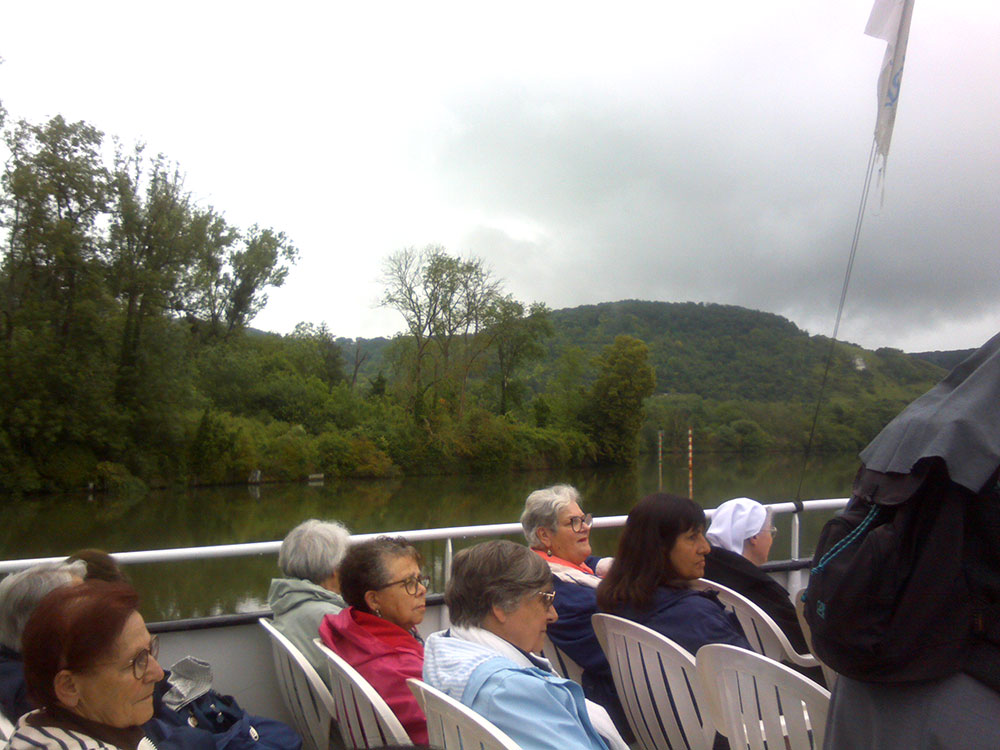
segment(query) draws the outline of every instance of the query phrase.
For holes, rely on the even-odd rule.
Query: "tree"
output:
[[[539,358],[546,353],[542,340],[552,334],[552,325],[548,309],[544,303],[533,303],[527,316],[523,305],[509,295],[497,301],[491,333],[495,342],[495,348],[499,397],[499,414],[506,414],[517,370],[530,360]]]
[[[418,415],[423,415],[425,394],[433,388],[438,396],[447,391],[446,384],[450,382],[459,389],[458,402],[460,413],[468,378],[487,348],[489,339],[482,336],[492,323],[495,304],[500,296],[500,284],[479,258],[463,259],[450,256],[440,246],[429,246],[420,251],[410,248],[393,253],[384,262],[383,278],[386,288],[382,301],[383,306],[394,308],[403,316],[412,346],[401,360],[407,363],[411,406]]]
[[[655,389],[655,373],[649,362],[648,346],[640,340],[626,335],[618,335],[595,361],[599,373],[592,387],[587,420],[591,436],[597,446],[600,459],[610,463],[628,464],[634,462],[638,454],[637,438],[643,419],[643,402]]]
[[[224,275],[225,303],[225,320],[228,333],[246,326],[267,303],[267,287],[279,287],[283,285],[291,265],[297,260],[298,251],[289,241],[284,233],[258,227],[254,224],[242,238],[243,248],[228,254],[229,272]]]

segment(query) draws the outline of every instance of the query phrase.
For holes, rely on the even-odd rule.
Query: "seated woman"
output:
[[[749,498],[737,498],[722,503],[716,510],[706,535],[712,550],[706,558],[704,578],[732,589],[745,596],[766,612],[782,630],[797,653],[808,653],[808,649],[792,603],[788,593],[781,585],[757,567],[767,562],[773,539],[772,510]],[[811,670],[809,676],[822,678]]]
[[[556,598],[554,605],[559,618],[548,626],[548,636],[553,643],[583,668],[582,687],[587,698],[605,707],[621,733],[631,740],[631,732],[617,694],[609,665],[592,627],[591,618],[597,611],[596,592],[602,574],[611,564],[611,558],[600,559],[592,555],[589,539],[592,517],[581,510],[581,495],[573,486],[556,485],[530,493],[520,519],[528,544],[549,566]]]
[[[720,643],[751,649],[734,615],[726,610],[713,593],[699,591],[689,587],[688,582],[702,577],[710,547],[704,535],[705,517],[703,509],[689,499],[665,493],[656,493],[643,498],[630,512],[610,572],[598,587],[597,602],[600,610],[631,619],[655,630],[674,641],[694,655],[702,645]]]
[[[328,678],[327,661],[312,642],[318,635],[320,625],[325,615],[338,613],[347,606],[340,592],[338,569],[350,545],[350,532],[339,523],[310,519],[299,524],[286,535],[279,549],[278,564],[285,577],[271,580],[267,602],[274,614],[274,626],[296,646],[324,680]]]
[[[154,684],[165,676],[155,657],[158,651],[156,636],[151,637],[137,608],[138,596],[128,584],[95,580],[55,589],[37,605],[27,624],[22,638],[25,676],[29,695],[40,708],[21,717],[7,746],[12,750],[64,750],[71,747],[80,750],[135,750],[150,746],[142,725],[152,719]],[[215,748],[210,733],[191,733],[205,736],[182,745],[186,748]],[[152,737],[160,748],[181,746]]]
[[[414,629],[423,620],[428,579],[421,574],[421,558],[417,550],[403,538],[383,536],[352,546],[341,563],[339,573],[341,592],[349,607],[338,614],[325,615],[319,630],[322,642],[341,656],[372,684],[396,715],[414,743],[427,745],[428,739],[425,716],[405,682],[408,677],[421,678],[424,658],[424,649]]]
[[[581,687],[550,672],[547,661],[531,653],[540,651],[547,627],[559,617],[553,607],[552,575],[542,559],[523,546],[497,539],[462,551],[455,556],[445,597],[453,626],[447,631],[432,634],[427,640],[423,680],[483,715],[526,750],[605,750],[605,743],[591,719],[591,705],[603,722],[603,732],[614,748],[625,747],[602,708],[586,702]]]

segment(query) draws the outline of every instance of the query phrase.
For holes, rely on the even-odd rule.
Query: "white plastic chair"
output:
[[[317,638],[314,642],[327,659],[331,678],[331,691],[335,708],[334,713],[339,725],[341,736],[348,748],[362,749],[395,744],[410,745],[411,741],[403,726],[385,701],[368,681],[340,656],[327,647]]]
[[[415,678],[409,678],[407,683],[427,717],[428,732],[430,744],[449,750],[520,750],[520,746],[501,730],[479,714],[441,691]]]
[[[720,729],[729,738],[730,747],[760,750],[821,748],[823,744],[830,693],[796,671],[765,656],[733,646],[721,644],[709,644],[698,650],[697,668],[705,687],[720,712]]]
[[[692,586],[700,590],[713,590],[717,592],[720,603],[735,614],[753,650],[776,661],[786,661],[805,668],[813,668],[821,666],[817,659],[811,654],[800,654],[796,652],[779,626],[762,608],[738,592],[715,582],[705,579],[698,579],[691,582]]]
[[[562,650],[557,647],[546,634],[543,643],[543,654],[550,663],[555,671],[561,676],[566,679],[572,680],[578,684],[582,684],[583,668],[572,659]]]
[[[0,711],[0,743],[10,739],[14,732],[14,725],[9,718]]]
[[[270,637],[279,687],[283,700],[306,747],[312,750],[327,750],[331,747],[343,747],[335,723],[334,702],[329,690],[317,672],[294,644],[290,641],[265,617],[258,621]]]
[[[684,648],[650,628],[613,615],[597,614],[592,617],[593,628],[610,664],[617,691],[638,744],[645,750],[681,749],[686,750],[710,750],[713,745],[716,728],[707,710],[707,704],[694,659]]]
[[[811,635],[811,630],[808,622],[805,617],[805,601],[802,599],[807,589],[803,588],[796,593],[793,598],[797,617],[808,647],[821,668],[825,679],[827,690],[832,690],[839,674],[816,656],[813,647]]]

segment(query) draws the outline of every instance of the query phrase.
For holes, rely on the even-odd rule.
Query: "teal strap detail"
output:
[[[811,575],[815,575],[821,573],[827,564],[837,556],[840,552],[866,533],[868,529],[874,522],[883,508],[875,503],[861,524],[826,553],[815,567],[811,569]]]

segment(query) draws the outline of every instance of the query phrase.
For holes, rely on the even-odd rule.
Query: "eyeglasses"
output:
[[[592,514],[588,513],[582,516],[574,516],[567,520],[573,531],[578,533],[582,531],[585,526],[589,528],[593,523],[593,518]]]
[[[152,635],[150,641],[150,646],[139,651],[134,658],[130,660],[129,665],[135,678],[140,681],[147,671],[150,657],[154,659],[158,658],[159,648],[159,642],[158,635]]]
[[[412,596],[416,596],[419,591],[419,587],[423,586],[426,591],[430,582],[430,578],[426,576],[409,576],[409,577],[392,582],[379,587],[380,590],[393,586],[402,584],[406,593]]]
[[[777,527],[772,526],[767,529],[768,531],[772,536],[773,538],[776,534],[777,536],[778,531]]]
[[[553,606],[554,600],[556,595],[555,592],[541,591],[537,592],[537,594],[542,600],[543,604],[546,608]]]

